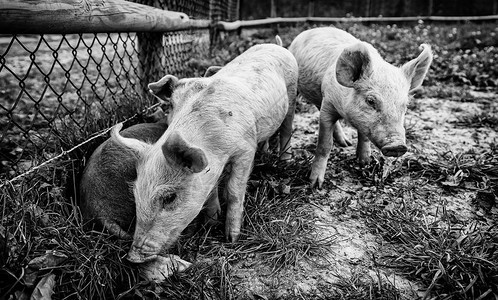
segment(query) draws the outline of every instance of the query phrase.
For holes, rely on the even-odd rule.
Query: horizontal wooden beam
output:
[[[425,16],[403,17],[356,17],[352,18],[340,17],[308,17],[286,18],[271,18],[255,20],[249,20],[229,22],[219,21],[216,26],[219,30],[230,31],[237,30],[241,28],[262,27],[273,24],[291,24],[308,22],[309,23],[330,23],[353,22],[405,22],[422,20],[423,21],[440,21],[444,22],[453,21],[489,21],[498,20],[498,15],[491,15],[487,16]]]
[[[19,0],[0,0],[0,34],[50,34],[125,32],[161,32],[194,29],[209,28],[211,20],[192,20],[184,13],[163,10],[149,6],[121,0],[53,0],[47,1]]]

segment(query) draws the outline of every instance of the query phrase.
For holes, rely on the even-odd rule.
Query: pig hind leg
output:
[[[247,183],[252,168],[252,164],[254,159],[255,151],[245,152],[232,160],[230,173],[228,176],[227,184],[225,189],[227,205],[227,211],[225,229],[226,238],[231,242],[235,242],[239,237],[242,223],[245,195]]]
[[[369,139],[363,134],[358,131],[358,142],[356,152],[357,157],[359,161],[360,166],[363,167],[371,163],[371,148]]]
[[[347,138],[340,123],[341,122],[337,122],[334,127],[333,131],[333,135],[334,141],[338,146],[343,147],[347,147],[352,145],[352,144],[351,140]],[[321,100],[319,101],[311,101],[305,98],[302,94],[298,94],[298,97],[301,97],[305,102],[312,103],[316,106],[318,110],[321,110]]]
[[[218,218],[221,213],[221,209],[219,199],[218,190],[218,186],[215,186],[211,192],[206,203],[204,208],[205,210],[205,223],[206,223],[211,226],[219,224],[218,223]]]
[[[268,153],[269,151],[270,146],[269,143],[269,139],[267,140],[262,142],[258,144],[258,150],[264,153]]]
[[[334,140],[336,144],[342,147],[347,147],[352,145],[352,143],[346,136],[343,130],[341,123],[338,120],[335,124],[334,128],[333,133]]]
[[[338,121],[339,116],[331,106],[324,104],[320,112],[319,131],[319,136],[314,159],[310,176],[311,186],[317,184],[320,189],[323,183],[328,159],[333,145],[333,133]]]
[[[292,125],[294,117],[295,109],[295,101],[289,105],[289,109],[287,114],[284,120],[279,129],[279,151],[280,160],[283,161],[289,160],[292,158],[291,143],[292,129]]]

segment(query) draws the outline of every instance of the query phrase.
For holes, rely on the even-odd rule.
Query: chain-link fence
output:
[[[184,31],[159,33],[135,33],[131,32],[109,33],[56,34],[26,35],[4,35],[0,37],[0,179],[7,179],[23,173],[84,141],[92,135],[153,105],[155,101],[146,91],[147,84],[169,73],[179,76],[193,76],[189,61],[196,50],[208,55],[209,33],[208,28]],[[213,20],[233,20],[238,18],[238,1],[230,0],[193,1],[153,0],[141,0],[134,2],[185,13],[192,18]]]

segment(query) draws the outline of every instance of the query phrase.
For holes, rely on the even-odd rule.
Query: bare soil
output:
[[[424,289],[419,283],[408,279],[387,266],[383,266],[375,260],[392,251],[386,240],[372,233],[362,216],[361,209],[370,202],[383,201],[386,210],[401,201],[418,201],[425,212],[423,217],[429,222],[441,217],[440,211],[444,210],[459,221],[497,224],[498,209],[494,206],[491,211],[486,212],[475,203],[477,188],[462,189],[448,193],[441,185],[423,178],[415,178],[404,175],[381,187],[362,183],[362,179],[358,177],[359,168],[355,160],[356,130],[346,125],[345,132],[355,142],[352,147],[333,149],[328,166],[324,188],[309,190],[309,208],[313,213],[317,232],[326,237],[333,236],[334,242],[327,256],[315,258],[314,262],[302,261],[296,266],[273,274],[265,262],[257,259],[246,259],[233,267],[239,293],[271,298],[301,297],[313,295],[319,298],[324,297],[323,288],[331,288],[341,280],[359,275],[390,283],[398,289],[402,298],[413,299],[426,297]],[[406,123],[412,138],[408,141],[409,151],[403,158],[386,158],[387,169],[409,159],[417,160],[420,155],[429,160],[439,160],[441,154],[454,155],[470,151],[477,153],[485,151],[498,142],[496,127],[490,127],[479,124],[462,124],[462,120],[470,120],[484,113],[498,112],[497,94],[490,92],[469,92],[474,98],[472,102],[461,102],[455,99],[422,98],[412,99],[411,108],[407,114]],[[293,142],[294,156],[313,157],[313,146],[317,139],[319,112],[309,104],[303,104],[304,111],[295,116]],[[397,191],[410,186],[414,187],[413,192],[423,196],[395,195]],[[378,160],[381,155],[375,148],[374,155]]]

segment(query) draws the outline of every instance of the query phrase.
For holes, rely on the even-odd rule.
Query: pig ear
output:
[[[346,87],[353,87],[353,84],[357,81],[362,77],[368,76],[371,68],[371,61],[368,48],[362,43],[358,43],[344,49],[338,59],[336,66],[336,77],[338,82],[342,85]]]
[[[410,91],[419,87],[422,83],[427,73],[432,61],[433,57],[430,46],[426,44],[423,44],[419,47],[422,49],[422,53],[416,58],[408,62],[401,67],[402,70],[408,79],[410,83]]]
[[[111,132],[111,139],[112,139],[116,142],[137,152],[138,153],[144,152],[147,148],[151,146],[151,145],[137,139],[131,138],[126,138],[124,137],[119,133],[123,126],[123,123],[117,123],[113,128]]]
[[[210,66],[206,71],[204,75],[204,77],[209,77],[215,74],[220,70],[223,68],[220,66]]]
[[[189,145],[181,136],[178,132],[173,132],[168,138],[162,147],[163,154],[168,161],[176,163],[188,168],[194,173],[198,173],[207,167],[207,159],[202,149]]]
[[[149,91],[155,96],[159,98],[160,100],[164,100],[167,101],[171,97],[176,86],[178,82],[178,78],[172,75],[167,75],[162,78],[159,81],[148,84]]]

